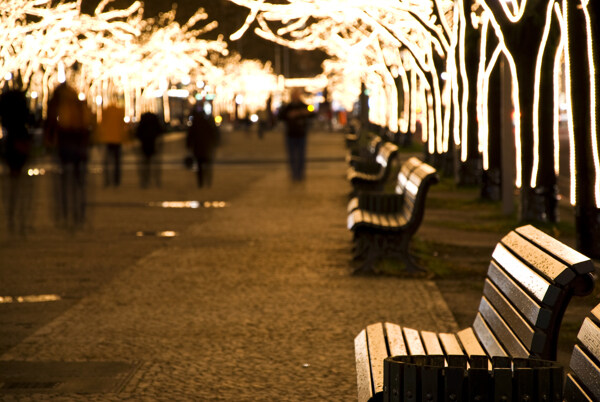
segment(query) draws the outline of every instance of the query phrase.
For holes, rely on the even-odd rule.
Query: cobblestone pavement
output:
[[[346,182],[342,134],[317,133],[311,135],[306,183],[291,184],[284,163],[217,164],[214,187],[200,194],[205,199],[220,197],[227,207],[198,210],[195,220],[189,211],[167,216],[180,233],[113,274],[112,279],[85,295],[63,313],[0,356],[1,361],[121,362],[136,364],[132,375],[118,391],[86,394],[49,393],[0,393],[0,400],[108,400],[343,401],[356,399],[353,338],[366,324],[386,320],[425,329],[444,331],[457,329],[454,319],[433,281],[351,276],[350,253],[350,234],[345,227]],[[221,149],[221,160],[230,162],[243,157],[283,158],[281,138],[272,132],[261,142],[245,133],[231,133],[231,141]],[[151,195],[169,200],[198,193],[188,172],[176,169],[164,172],[173,181],[185,182],[188,189],[176,192],[167,186]],[[97,236],[79,235],[99,248],[111,229],[103,225],[107,208],[98,208],[94,217]],[[124,189],[97,190],[97,202],[123,201],[135,190],[124,185]],[[128,214],[134,222],[138,209],[114,208],[121,218],[113,226],[135,230],[126,223]],[[105,257],[107,263],[128,252],[124,245]],[[166,220],[143,210],[144,220]],[[95,263],[82,259],[82,265]]]

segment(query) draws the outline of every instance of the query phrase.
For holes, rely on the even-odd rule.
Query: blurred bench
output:
[[[375,264],[383,258],[391,258],[400,261],[407,272],[421,271],[409,254],[409,244],[411,239],[421,223],[424,215],[426,195],[431,185],[437,183],[439,179],[434,168],[413,156],[401,165],[394,193],[372,192],[361,192],[349,201],[348,208],[347,226],[353,233],[353,248],[354,260],[361,264],[355,272],[375,272]]]
[[[385,142],[380,145],[375,158],[357,161],[349,166],[347,174],[347,178],[350,182],[353,188],[352,193],[356,194],[361,191],[381,191],[391,174],[393,163],[397,155],[398,147],[394,144],[390,142]]]
[[[590,294],[594,285],[593,277],[594,265],[590,259],[528,224],[510,232],[497,244],[492,256],[484,284],[483,295],[473,325],[456,333],[439,333],[413,329],[386,322],[369,325],[355,337],[355,355],[359,401],[378,400],[382,397],[384,380],[383,375],[383,362],[389,356],[420,356],[431,360],[446,361],[450,366],[454,361],[466,358],[471,368],[487,368],[491,357],[502,358],[522,358],[535,357],[548,360],[556,360],[558,335],[563,315],[572,295],[583,296]]]
[[[375,160],[380,147],[385,141],[379,136],[373,136],[369,141],[366,146],[356,146],[348,149],[346,156],[346,161],[349,165],[353,166],[355,164],[360,162],[373,161]]]

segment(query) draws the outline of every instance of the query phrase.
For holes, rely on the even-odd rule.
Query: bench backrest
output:
[[[564,401],[596,401],[600,400],[600,304],[598,304],[585,319],[581,327],[577,337],[578,341],[574,348],[570,363],[570,371],[567,375],[564,391]]]
[[[398,180],[396,188],[396,193],[403,195],[401,213],[407,225],[411,226],[416,230],[423,219],[425,206],[425,199],[428,191],[431,185],[437,183],[439,179],[435,168],[419,160],[418,158],[413,157],[406,161],[402,166],[398,175]]]
[[[551,360],[556,360],[558,331],[565,311],[572,295],[587,295],[593,290],[593,261],[557,240],[530,225],[515,229],[505,236],[497,245],[493,253],[484,285],[483,296],[472,328],[489,356],[534,357]]]

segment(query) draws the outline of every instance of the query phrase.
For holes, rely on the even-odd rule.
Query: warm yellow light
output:
[[[314,112],[315,109],[313,105],[309,105],[308,104],[307,109],[309,112]]]

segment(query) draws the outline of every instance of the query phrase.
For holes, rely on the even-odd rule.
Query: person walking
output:
[[[6,198],[8,231],[12,233],[18,230],[21,235],[25,235],[27,225],[30,212],[32,197],[31,190],[27,178],[22,174],[29,159],[32,147],[32,136],[29,130],[29,126],[33,121],[25,91],[22,88],[22,84],[18,78],[13,88],[5,87],[0,97],[0,120],[5,136],[3,140],[2,156],[8,168],[9,174],[4,193]]]
[[[146,112],[141,115],[139,123],[136,129],[136,136],[140,142],[141,148],[141,155],[142,159],[140,169],[140,186],[143,188],[148,188],[153,180],[156,187],[160,187],[161,179],[160,164],[158,160],[159,137],[161,136],[164,130],[159,118],[155,113],[150,112]]]
[[[306,153],[306,148],[309,125],[309,120],[314,117],[314,113],[310,110],[308,105],[301,100],[301,88],[294,88],[291,93],[291,98],[289,103],[282,106],[279,112],[279,118],[285,122],[285,140],[292,180],[296,182],[303,181],[305,177]]]
[[[197,184],[199,188],[212,186],[212,166],[217,148],[220,142],[220,135],[219,130],[211,116],[206,114],[202,109],[192,112],[192,121],[187,133],[186,144],[188,149],[192,152],[197,163]]]
[[[56,216],[57,224],[62,225],[69,229],[78,229],[84,224],[86,216],[86,183],[87,165],[91,131],[92,115],[85,101],[79,100],[77,92],[67,83],[63,82],[56,87],[51,98],[48,103],[47,119],[45,125],[45,144],[56,151],[60,167],[59,178],[56,189],[57,203]]]
[[[104,183],[105,187],[113,186],[118,187],[121,181],[122,145],[125,141],[127,136],[127,126],[125,122],[125,111],[123,107],[111,102],[107,107],[102,110],[102,118],[97,129],[97,141],[106,145],[104,163]]]

